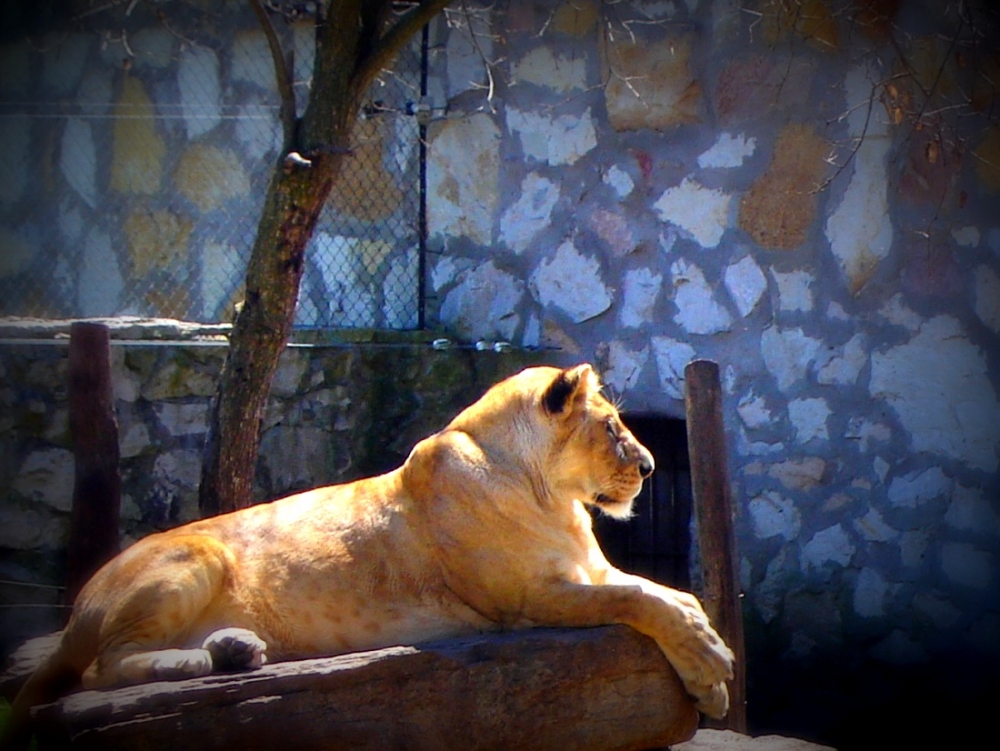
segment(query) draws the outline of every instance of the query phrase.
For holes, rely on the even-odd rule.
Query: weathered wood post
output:
[[[111,374],[110,335],[107,326],[91,322],[74,322],[71,326],[69,350],[69,378],[68,391],[70,431],[75,462],[75,474],[67,558],[66,599],[71,604],[82,586],[101,565],[119,552],[120,485],[118,428],[114,408]]]
[[[719,725],[740,732],[747,733],[745,653],[736,548],[725,435],[722,413],[721,388],[718,364],[708,360],[695,360],[685,367],[685,400],[689,455],[704,590],[703,595],[704,606],[713,624],[735,654],[734,679],[729,683],[731,707],[727,717]]]

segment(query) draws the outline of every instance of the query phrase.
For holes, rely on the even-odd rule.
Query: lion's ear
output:
[[[597,378],[590,364],[583,364],[560,372],[549,385],[544,393],[542,401],[546,411],[551,414],[561,414],[572,410],[574,406],[584,401],[589,393],[598,386],[596,384]]]

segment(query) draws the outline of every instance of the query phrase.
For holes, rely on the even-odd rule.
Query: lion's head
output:
[[[545,487],[537,490],[560,498],[571,497],[617,518],[627,518],[644,481],[654,470],[654,459],[625,426],[616,408],[602,393],[600,380],[590,365],[584,364],[566,370],[550,367],[529,368],[493,387],[481,400],[457,417],[450,427],[469,433],[494,456],[505,454],[511,459],[524,463],[533,475],[544,481]]]

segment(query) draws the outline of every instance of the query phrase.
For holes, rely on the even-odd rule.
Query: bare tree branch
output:
[[[260,0],[249,0],[268,42],[272,58],[281,105],[280,110],[284,145],[286,150],[291,146],[295,133],[295,121],[296,113],[291,71],[285,57],[276,31],[266,10]]]
[[[354,76],[354,85],[361,90],[365,89],[383,69],[387,67],[402,47],[426,24],[447,6],[452,0],[421,0],[419,3],[404,13],[378,41],[364,58],[360,60]]]

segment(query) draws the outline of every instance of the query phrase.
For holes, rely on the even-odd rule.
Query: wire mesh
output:
[[[229,320],[238,301],[261,203],[281,146],[278,96],[270,48],[248,3],[133,0],[86,6],[74,16],[9,25],[0,40],[0,315],[50,318],[131,315],[217,322]],[[415,117],[425,52],[418,38],[374,84],[354,133],[353,152],[325,208],[310,244],[295,323],[300,327],[352,327],[417,328],[420,324],[420,128]],[[285,49],[292,51],[296,97],[301,112],[312,72],[314,23],[293,4],[270,2],[269,7]]]

